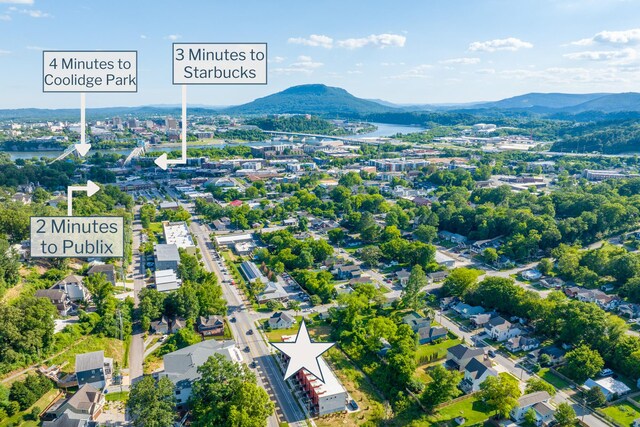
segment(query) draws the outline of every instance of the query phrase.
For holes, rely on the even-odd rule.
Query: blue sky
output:
[[[382,99],[398,103],[437,103],[494,100],[529,92],[611,92],[640,91],[640,2],[631,0],[445,0],[413,1],[339,0],[307,1],[129,0],[0,0],[0,108],[42,107],[47,108],[78,107],[79,95],[41,93],[42,49],[77,50],[138,50],[138,94],[87,94],[87,107],[180,103],[180,88],[171,84],[171,42],[267,42],[269,46],[269,84],[265,86],[197,86],[189,89],[189,103],[216,105],[239,104],[296,84],[319,83],[342,87],[359,97]]]

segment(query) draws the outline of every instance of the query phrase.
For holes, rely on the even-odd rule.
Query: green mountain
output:
[[[355,97],[345,90],[340,88],[327,86],[322,84],[309,84],[307,85],[294,86],[285,90],[253,101],[245,104],[228,108],[223,111],[230,114],[284,114],[288,113],[295,114],[312,114],[329,116],[334,115],[355,115],[390,112],[399,110],[390,106]]]
[[[472,106],[472,108],[503,109],[529,109],[539,107],[554,109],[564,109],[572,107],[611,95],[606,93],[571,94],[559,93],[530,93],[508,98],[493,102],[487,102]]]

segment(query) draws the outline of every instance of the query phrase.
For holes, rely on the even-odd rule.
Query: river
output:
[[[395,125],[380,123],[371,123],[378,127],[375,131],[367,133],[355,135],[352,137],[357,138],[388,137],[399,133],[408,133],[424,131],[426,128],[416,126],[400,125]],[[61,154],[63,150],[52,150],[50,151],[7,151],[12,160],[21,159],[27,159],[43,157],[54,158]],[[132,149],[96,149],[89,152],[93,154],[100,153],[104,154],[109,153],[114,153],[124,155],[128,155]],[[148,151],[158,151],[163,152],[179,150],[180,146],[151,146]],[[189,145],[189,148],[224,147],[227,143],[213,143],[208,145]],[[269,144],[265,142],[253,142],[251,143],[243,143],[237,145],[258,146]]]

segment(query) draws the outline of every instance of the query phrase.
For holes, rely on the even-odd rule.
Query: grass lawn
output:
[[[541,368],[537,373],[538,376],[552,385],[558,389],[562,389],[569,388],[570,384],[566,381],[553,373],[547,368]]]
[[[149,230],[154,233],[157,234],[162,234],[163,232],[162,222],[153,222],[151,224],[150,222]]]
[[[230,327],[225,318],[224,323],[224,331],[222,336],[206,336],[204,340],[208,340],[213,339],[223,341],[227,340],[231,340],[234,338]]]
[[[108,401],[121,401],[125,402],[128,400],[129,392],[124,391],[122,392],[117,392],[109,393],[105,395],[105,400]]]
[[[361,410],[347,415],[343,414],[336,414],[321,418],[315,420],[317,427],[337,427],[362,425],[369,422],[373,425],[379,425],[384,416],[384,409],[381,398],[363,373],[353,365],[340,349],[334,347],[327,352],[323,356],[333,369],[336,375],[347,390],[349,394],[357,403]]]
[[[304,316],[295,316],[296,322],[291,328],[285,329],[278,329],[265,332],[268,340],[275,342],[281,341],[281,337],[284,335],[296,335],[298,331],[300,323],[303,317]],[[327,337],[331,331],[331,326],[324,322],[314,321],[312,325],[308,325],[308,329],[310,336],[314,339],[321,340]]]
[[[123,367],[123,362],[125,350],[125,346],[122,341],[113,338],[99,337],[95,335],[89,335],[86,340],[82,341],[71,347],[65,352],[54,358],[49,364],[52,365],[59,365],[66,362],[67,363],[63,370],[65,372],[73,372],[75,368],[75,356],[78,354],[102,350],[105,352],[105,357],[111,357],[118,366]]]
[[[630,404],[625,402],[615,405],[600,410],[609,417],[613,419],[617,423],[622,426],[631,426],[633,421],[640,416],[640,410],[635,408]]]
[[[484,403],[478,400],[475,396],[470,396],[469,398],[461,400],[448,406],[443,407],[434,415],[426,419],[434,424],[446,423],[446,425],[454,425],[453,419],[460,416],[466,419],[465,425],[471,425],[483,422],[489,418],[492,412]]]
[[[39,426],[41,422],[33,420],[25,420],[25,418],[29,419],[32,408],[38,407],[40,411],[44,410],[59,394],[59,390],[53,389],[46,393],[29,408],[10,417],[0,420],[0,427],[19,425],[23,427],[27,426],[32,427]]]
[[[452,347],[462,342],[460,339],[447,338],[447,339],[439,343],[435,344],[427,344],[419,345],[417,349],[416,356],[416,360],[419,364],[421,360],[429,358],[432,354],[438,354],[435,360],[444,358],[446,356],[448,348]]]

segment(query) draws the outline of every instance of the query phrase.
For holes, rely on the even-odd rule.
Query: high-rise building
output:
[[[165,120],[165,126],[167,131],[174,130],[178,130],[178,124],[176,119],[169,117],[168,116]]]

